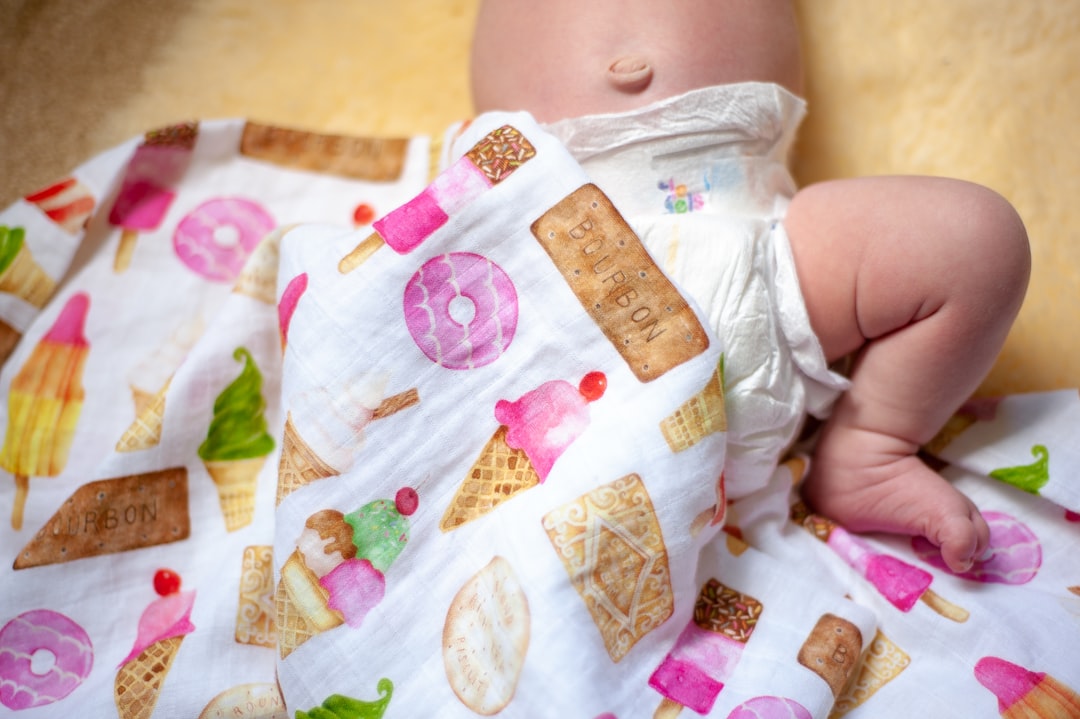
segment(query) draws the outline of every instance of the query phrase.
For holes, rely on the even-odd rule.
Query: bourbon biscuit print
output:
[[[531,225],[532,232],[559,270],[585,309],[642,382],[648,382],[704,352],[709,346],[708,336],[688,303],[657,266],[639,239],[607,198],[595,185],[587,184],[570,194]]]
[[[241,141],[241,154],[281,166],[357,179],[381,182],[398,180],[402,172],[409,142],[403,138],[367,138],[322,134],[246,122]]]
[[[16,570],[64,562],[185,540],[190,534],[187,470],[181,467],[160,471],[89,482],[75,491],[17,556],[13,565]]]

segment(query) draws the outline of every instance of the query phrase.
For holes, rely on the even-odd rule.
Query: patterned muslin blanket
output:
[[[0,501],[0,705],[19,716],[219,717],[668,716],[755,717],[1080,716],[1080,484],[1080,398],[1076,390],[970,401],[927,449],[984,513],[992,528],[991,548],[969,573],[954,575],[924,540],[858,536],[802,507],[795,492],[808,460],[796,454],[781,462],[766,489],[741,498],[724,495],[724,349],[604,196],[562,148],[526,115],[481,115],[482,140],[460,157],[443,157],[436,175],[428,138],[372,139],[320,135],[237,120],[166,127],[105,153],[0,213],[0,385],[3,389]]]

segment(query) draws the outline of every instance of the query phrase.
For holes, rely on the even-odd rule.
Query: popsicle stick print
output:
[[[965,622],[969,617],[968,611],[944,599],[929,589],[934,577],[929,573],[890,555],[876,551],[869,543],[853,535],[830,519],[806,512],[804,508],[796,506],[793,510],[793,519],[830,548],[865,579],[887,600],[894,606],[904,612],[910,611],[917,601],[922,601],[933,610],[946,618],[959,623]]]
[[[536,154],[535,148],[518,130],[508,125],[497,129],[487,135],[461,158],[437,176],[433,182],[418,196],[375,222],[374,231],[339,261],[338,270],[344,275],[360,266],[385,245],[402,255],[411,252],[447,222],[451,215],[465,208],[486,191],[505,180]]]

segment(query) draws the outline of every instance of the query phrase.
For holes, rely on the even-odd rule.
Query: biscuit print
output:
[[[547,253],[585,309],[640,381],[648,382],[704,352],[709,346],[708,336],[691,307],[657,266],[640,241],[606,196],[594,185],[588,184],[573,192],[531,225],[531,232]]]
[[[249,121],[244,126],[239,148],[242,155],[284,167],[377,182],[390,182],[399,178],[404,166],[409,140],[404,138],[367,138],[322,134],[262,124]]]
[[[862,650],[862,636],[860,630],[848,620],[831,614],[825,614],[820,618],[800,650],[798,656],[798,662],[818,675],[828,684],[834,696],[839,696],[841,692],[855,668]]]
[[[256,645],[271,648],[276,647],[277,642],[275,618],[272,547],[268,545],[247,546],[243,551],[239,590],[239,597],[235,633],[236,643]]]
[[[640,477],[632,474],[597,488],[574,501],[545,514],[542,524],[573,585],[581,596],[600,633],[611,660],[618,663],[641,638],[666,621],[674,610],[667,551],[651,499]]]
[[[190,522],[188,505],[188,477],[186,468],[178,467],[159,471],[90,482],[79,487],[60,507],[16,557],[13,567],[17,570],[122,552],[185,540],[190,536]]]
[[[512,700],[524,663],[529,641],[531,620],[527,598],[509,562],[497,555],[461,588],[450,604],[443,631],[443,659],[448,681],[458,699],[472,711],[487,716],[501,712]]]

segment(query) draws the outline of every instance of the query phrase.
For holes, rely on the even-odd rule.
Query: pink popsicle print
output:
[[[357,268],[385,244],[399,254],[408,254],[447,222],[451,215],[461,210],[490,188],[504,180],[536,154],[535,148],[517,129],[507,125],[488,134],[462,157],[444,171],[417,197],[375,222],[373,226],[375,231],[338,262],[339,271],[344,275]]]
[[[1080,696],[1072,689],[1044,672],[1034,672],[1000,658],[988,656],[979,660],[974,669],[975,678],[998,698],[998,710],[1003,719],[1054,719],[1080,716]]]
[[[650,677],[649,685],[665,697],[653,717],[675,717],[684,706],[702,715],[708,713],[740,659],[764,608],[759,601],[711,578],[700,590],[692,618],[678,638],[675,645]]]
[[[127,167],[119,193],[109,215],[109,223],[123,230],[114,263],[114,270],[121,273],[128,268],[139,232],[157,229],[175,198],[175,190],[190,164],[198,132],[197,124],[185,123],[147,133],[143,143],[137,147]]]
[[[968,612],[939,596],[929,588],[933,580],[932,575],[895,557],[878,552],[866,541],[853,535],[831,520],[817,515],[809,514],[800,522],[804,528],[826,544],[848,564],[875,587],[880,594],[901,611],[908,612],[921,600],[944,617],[957,622],[965,622],[969,616]]]

